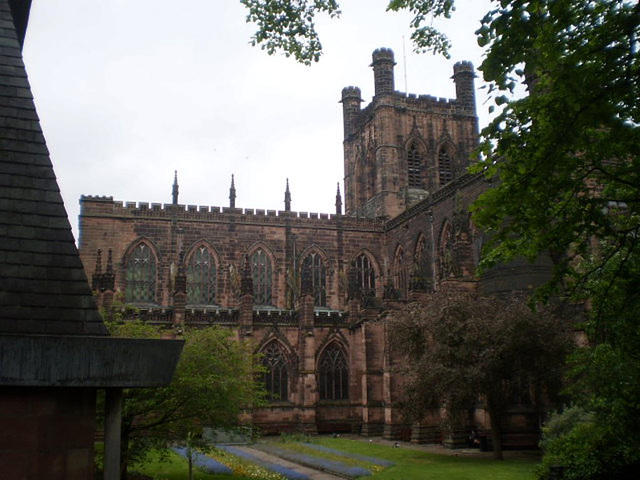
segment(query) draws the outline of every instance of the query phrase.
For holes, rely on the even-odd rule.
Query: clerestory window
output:
[[[311,280],[314,298],[314,305],[317,307],[323,307],[327,305],[326,284],[326,269],[321,255],[317,252],[312,252],[306,256],[303,262],[301,275],[303,277],[308,276]]]
[[[196,248],[190,257],[187,266],[187,304],[194,305],[212,305],[216,303],[216,266],[214,258],[211,252],[205,245]]]
[[[127,260],[126,267],[125,301],[128,303],[155,303],[156,275],[156,258],[148,244],[141,242],[131,252]]]
[[[272,305],[272,266],[270,258],[262,248],[259,248],[251,254],[251,264],[253,287],[254,305]]]

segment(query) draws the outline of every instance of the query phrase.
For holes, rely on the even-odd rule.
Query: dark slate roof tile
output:
[[[0,332],[94,335],[103,335],[107,333],[100,317],[78,254],[39,122],[7,0],[0,0],[0,236]]]

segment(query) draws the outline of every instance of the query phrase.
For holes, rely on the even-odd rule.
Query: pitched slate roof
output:
[[[28,16],[28,8],[22,0],[0,0],[0,333],[106,335],[106,330],[101,320],[80,260],[36,111],[22,58],[21,46]]]

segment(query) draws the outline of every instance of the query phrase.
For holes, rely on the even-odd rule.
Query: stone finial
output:
[[[286,180],[286,188],[284,198],[285,211],[289,212],[290,210],[291,212],[291,194],[290,192],[288,178]]]
[[[102,281],[101,253],[102,253],[101,249],[97,250],[96,262],[94,272],[92,276],[92,282],[91,286],[92,290],[96,291],[100,290]]]
[[[230,208],[235,208],[236,192],[236,190],[234,180],[234,175],[232,174],[230,190],[229,196],[230,204],[229,203]]]
[[[242,273],[241,282],[241,295],[253,295],[253,280],[251,268],[251,262],[249,256],[245,254]]]
[[[113,268],[113,264],[112,249],[109,249],[108,252],[106,269],[103,275],[103,282],[102,289],[108,291],[115,291],[115,273]]]
[[[178,170],[174,171],[174,181],[172,189],[172,204],[177,206],[178,202],[179,188],[178,184],[177,171]]]
[[[339,182],[338,181],[337,187],[336,200],[335,204],[336,210],[336,214],[341,216],[342,212],[342,204],[343,206],[341,195]]]
[[[174,293],[182,293],[186,294],[187,289],[186,286],[187,281],[186,278],[186,271],[184,263],[184,253],[182,250],[179,255],[178,267],[177,272],[175,278],[174,289]]]

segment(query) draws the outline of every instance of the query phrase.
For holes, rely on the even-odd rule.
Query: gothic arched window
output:
[[[333,343],[324,349],[320,357],[318,367],[319,396],[320,400],[346,400],[349,398],[348,391],[348,365],[346,357],[342,349],[337,344]]]
[[[202,245],[196,248],[189,258],[187,266],[187,304],[194,305],[211,305],[215,304],[216,294],[216,266],[214,258],[210,250],[206,246]]]
[[[404,251],[400,246],[396,252],[394,261],[394,265],[395,287],[400,298],[405,298],[407,293],[408,284],[407,283],[407,267],[405,261],[404,255]]]
[[[372,297],[375,296],[375,272],[370,259],[367,255],[362,254],[357,257],[356,262],[357,280],[363,296],[368,296]]]
[[[453,180],[453,169],[452,160],[450,155],[446,147],[442,147],[438,156],[439,174],[440,186],[444,185],[448,183]]]
[[[323,307],[327,305],[326,290],[326,271],[323,259],[318,252],[313,251],[307,255],[303,261],[301,275],[303,279],[308,278],[310,279],[313,290],[314,300],[314,305],[318,307]]]
[[[274,341],[261,351],[263,355],[262,364],[264,368],[263,379],[268,399],[272,401],[288,401],[288,376],[287,363],[282,348],[278,342]]]
[[[141,242],[131,251],[126,262],[126,276],[125,301],[129,303],[155,303],[156,276],[156,258],[149,245],[143,242]]]
[[[408,187],[422,188],[421,169],[422,160],[422,156],[416,144],[412,143],[409,147],[407,153],[408,177]]]
[[[270,258],[262,248],[257,248],[251,255],[251,269],[252,273],[254,304],[259,305],[272,305],[272,266]]]

